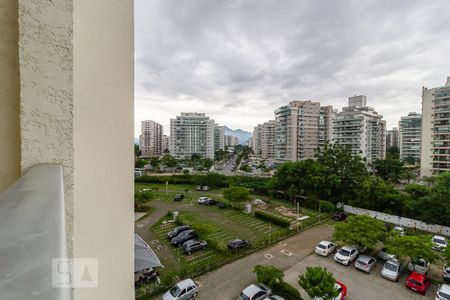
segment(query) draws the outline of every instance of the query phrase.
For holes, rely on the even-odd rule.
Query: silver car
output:
[[[251,284],[240,293],[239,300],[262,300],[266,298],[272,294],[272,292],[270,288],[265,285],[261,283],[257,283],[255,284]]]
[[[450,285],[448,284],[442,284],[439,288],[436,294],[436,300],[449,300],[450,298]]]
[[[398,281],[399,277],[400,277],[403,270],[403,266],[400,261],[396,259],[386,261],[381,271],[381,273],[382,277],[386,278],[386,279],[394,281]]]
[[[357,259],[355,263],[355,268],[365,272],[368,273],[370,273],[376,265],[376,259],[370,256],[362,255],[360,255]]]
[[[432,249],[439,251],[444,251],[446,248],[448,243],[446,237],[441,236],[437,235],[435,235],[432,237],[432,241],[433,245]]]
[[[184,280],[179,282],[163,295],[163,300],[186,300],[194,298],[196,298],[198,290],[197,286],[192,279],[186,279]]]
[[[397,259],[398,257],[398,255],[390,253],[389,254],[386,248],[387,247],[384,247],[380,249],[378,253],[378,257],[386,261],[392,259]]]
[[[450,265],[444,265],[443,270],[443,279],[450,279]]]

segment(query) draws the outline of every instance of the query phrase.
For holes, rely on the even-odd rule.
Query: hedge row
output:
[[[284,227],[286,228],[290,226],[291,222],[292,221],[290,221],[278,216],[262,211],[255,211],[254,215],[255,217],[272,223],[279,226]]]
[[[282,297],[287,300],[302,300],[302,298],[298,290],[294,287],[288,283],[284,281],[280,281],[282,282],[277,282],[272,285],[272,287],[273,293]]]

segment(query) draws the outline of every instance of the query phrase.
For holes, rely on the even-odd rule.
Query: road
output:
[[[326,258],[313,254],[299,262],[285,272],[285,280],[296,287],[299,275],[305,272],[307,266],[318,265],[326,268],[334,274],[336,279],[347,285],[348,291],[348,300],[355,300],[359,299],[370,300],[382,300],[380,299],[398,300],[434,299],[437,287],[433,286],[429,288],[425,297],[406,288],[405,287],[405,281],[408,275],[404,273],[399,282],[392,282],[382,278],[380,274],[382,266],[380,262],[370,274],[366,274],[355,269],[353,264],[349,266],[344,266],[334,262],[332,256]],[[302,296],[307,299],[306,293],[302,290]]]
[[[235,162],[237,158],[237,156],[235,156],[220,170],[216,170],[217,173],[229,176],[235,175],[233,171],[232,170],[234,166]]]

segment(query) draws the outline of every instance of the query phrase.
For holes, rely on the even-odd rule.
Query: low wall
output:
[[[392,215],[375,211],[364,209],[359,208],[347,205],[344,205],[344,212],[359,215],[367,215],[379,220],[406,227],[415,228],[420,230],[442,235],[450,237],[450,227],[443,226],[434,224],[428,224],[424,222],[413,219]]]

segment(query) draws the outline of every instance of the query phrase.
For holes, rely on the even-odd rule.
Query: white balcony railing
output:
[[[16,300],[31,299],[64,300],[71,298],[71,288],[54,288],[52,282],[52,259],[67,258],[67,249],[65,223],[64,198],[62,167],[58,165],[47,164],[34,167],[9,188],[0,195],[0,299]]]

